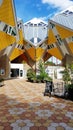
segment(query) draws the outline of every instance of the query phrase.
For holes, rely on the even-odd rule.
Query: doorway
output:
[[[19,77],[19,69],[11,69],[11,77]]]

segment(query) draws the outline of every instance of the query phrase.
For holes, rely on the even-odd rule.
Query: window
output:
[[[5,74],[5,70],[4,69],[0,69],[0,75],[4,75]]]

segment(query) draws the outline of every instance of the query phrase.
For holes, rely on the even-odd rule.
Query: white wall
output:
[[[63,69],[65,68],[58,68],[57,71],[57,79],[62,79],[62,75],[61,71],[65,70]]]
[[[46,71],[51,78],[54,79],[55,79],[55,73],[57,78],[58,79],[62,79],[62,74],[59,72],[64,70],[64,67],[58,66],[48,66],[46,69]]]
[[[23,77],[21,78],[26,77],[26,70],[24,68],[24,64],[19,64],[11,63],[10,66],[11,69],[19,69],[19,77]],[[22,70],[22,76],[21,76],[20,72],[21,73]]]

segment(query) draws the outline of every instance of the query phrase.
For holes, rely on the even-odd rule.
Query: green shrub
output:
[[[40,79],[40,82],[51,81],[52,81],[52,80],[45,71],[44,63],[40,60],[39,65],[39,72],[38,79]]]
[[[28,70],[27,75],[27,79],[31,82],[39,82],[52,81],[52,78],[49,77],[47,73],[41,73],[40,75],[36,75],[34,71],[31,69],[32,70]]]
[[[37,75],[37,82],[43,82],[48,81],[52,81],[52,78],[48,76],[49,75],[45,72],[46,73],[42,73],[39,75]]]
[[[69,99],[73,100],[73,84],[68,84],[68,89],[67,90],[69,95]]]
[[[36,75],[33,69],[29,69],[27,72],[27,77],[29,81],[34,82],[36,81]]]
[[[73,84],[68,84],[67,88],[69,89],[73,89]]]
[[[5,80],[2,78],[0,78],[0,82],[3,82]]]
[[[37,76],[34,70],[33,69],[29,69],[27,72],[27,77],[29,81],[34,82],[39,82],[52,81],[52,77],[51,79],[45,71],[44,63],[40,61],[39,64],[38,70],[39,68],[39,74]]]

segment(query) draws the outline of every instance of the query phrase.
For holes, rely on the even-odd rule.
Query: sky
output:
[[[47,22],[49,22],[47,21],[57,13],[64,10],[69,7],[73,5],[73,0],[14,0],[16,12],[17,17],[21,18],[22,19],[24,23],[34,18],[39,18]]]

